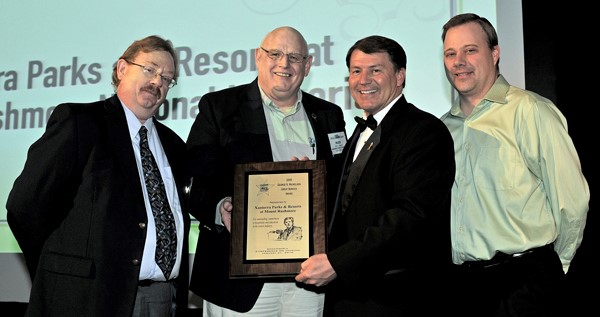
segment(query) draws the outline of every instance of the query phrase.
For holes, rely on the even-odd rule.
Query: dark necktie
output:
[[[164,276],[168,280],[176,260],[177,240],[175,224],[174,218],[170,208],[162,178],[159,170],[148,145],[147,132],[146,127],[142,126],[139,131],[140,139],[140,151],[145,183],[148,193],[156,227],[156,247],[155,260],[163,272]]]
[[[361,132],[365,130],[368,126],[371,130],[375,130],[377,126],[377,122],[374,118],[373,115],[369,115],[366,120],[360,117],[356,116],[355,119]]]

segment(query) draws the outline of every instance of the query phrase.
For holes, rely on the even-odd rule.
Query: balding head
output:
[[[307,43],[303,36],[299,31],[292,27],[288,26],[282,26],[284,27],[279,27],[273,30],[266,35],[261,43],[261,47],[268,48],[270,43],[275,42],[279,42],[285,39],[285,42],[293,43],[300,50],[294,52],[300,53],[304,55],[308,55],[308,50]],[[277,49],[283,50],[279,48]]]
[[[312,64],[312,56],[308,56],[308,47],[306,41],[300,32],[293,28],[288,26],[283,26],[275,29],[268,33],[264,38],[259,48],[257,48],[255,57],[258,73],[258,82],[259,86],[271,101],[279,108],[289,108],[295,105],[298,99],[298,95],[302,82],[309,72]]]

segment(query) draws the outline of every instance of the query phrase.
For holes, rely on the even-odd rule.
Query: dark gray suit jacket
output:
[[[145,242],[147,217],[141,183],[124,112],[118,97],[115,95],[106,100],[85,104],[61,104],[54,109],[43,136],[30,147],[24,169],[15,182],[7,201],[8,222],[23,252],[32,280],[32,287],[27,316],[131,316],[137,291],[140,267]],[[176,181],[182,206],[186,207],[182,190],[186,179],[184,166],[185,144],[182,139],[166,126],[155,120],[156,128]],[[189,215],[184,211],[184,255],[177,282],[178,293],[177,300],[179,312],[187,310],[189,268],[188,249]]]
[[[187,141],[189,170],[193,179],[189,209],[190,213],[200,221],[200,231],[190,284],[190,288],[195,294],[217,305],[241,312],[249,311],[253,306],[263,286],[262,281],[252,281],[228,280],[229,266],[230,234],[221,226],[215,226],[215,213],[218,202],[226,196],[233,196],[234,165],[242,163],[265,162],[273,161],[267,126],[260,93],[256,79],[251,83],[206,94],[199,101],[199,113],[196,118]],[[328,137],[328,133],[339,132],[345,133],[345,124],[341,107],[303,92],[302,102],[315,134],[317,151],[317,159],[326,160],[328,185],[338,180],[341,154],[333,156]],[[333,196],[336,186],[328,186]]]

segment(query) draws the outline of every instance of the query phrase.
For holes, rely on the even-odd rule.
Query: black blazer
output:
[[[7,202],[8,222],[23,252],[32,280],[28,316],[131,316],[135,301],[141,261],[145,242],[147,218],[141,183],[124,111],[118,98],[116,94],[107,100],[84,104],[61,104],[55,108],[48,122],[45,134],[30,147],[22,173],[16,180]],[[184,166],[185,144],[181,138],[163,124],[155,120],[156,127],[176,181],[182,206],[184,202],[182,191],[186,178]],[[183,313],[187,308],[189,267],[188,239],[190,218],[184,211],[184,253],[177,284],[177,298],[178,310]]]
[[[342,183],[333,219],[330,224],[328,258],[338,276],[330,285],[330,289],[326,296],[326,307],[332,301],[350,299],[356,302],[371,300],[395,305],[405,299],[402,289],[409,293],[416,290],[406,280],[413,279],[421,272],[431,273],[430,269],[434,270],[451,265],[450,240],[450,199],[455,170],[453,140],[445,125],[436,117],[415,107],[402,96],[389,111],[373,133],[354,163],[351,162],[359,132],[357,127],[344,149],[346,181]]]
[[[263,282],[231,280],[228,279],[230,233],[221,226],[215,226],[215,215],[217,203],[226,196],[233,196],[233,180],[235,164],[256,162],[273,162],[267,126],[257,79],[251,83],[206,94],[199,101],[199,112],[192,127],[187,141],[188,151],[188,165],[193,180],[188,211],[200,221],[200,232],[189,289],[200,297],[220,306],[240,312],[247,312],[252,308],[263,286]],[[343,132],[345,137],[345,125],[341,108],[334,104],[302,92],[302,102],[315,134],[318,159],[326,160],[328,182],[335,182],[339,176],[336,172],[341,164],[341,154],[333,156],[327,134],[335,132]],[[331,193],[334,194],[335,186],[331,186]]]

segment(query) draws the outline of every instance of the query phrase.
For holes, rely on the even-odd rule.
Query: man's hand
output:
[[[337,275],[335,271],[331,265],[328,259],[326,254],[315,254],[304,261],[301,265],[301,269],[299,274],[295,278],[296,281],[301,283],[314,285],[318,286],[322,286],[326,285],[335,279]]]
[[[222,221],[224,225],[229,232],[231,232],[231,214],[233,207],[231,199],[231,197],[226,197],[221,205],[219,209],[221,215]]]

